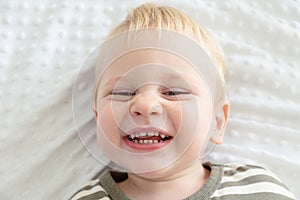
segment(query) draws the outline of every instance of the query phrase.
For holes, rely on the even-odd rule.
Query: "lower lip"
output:
[[[171,142],[171,139],[161,142],[157,143],[147,144],[142,144],[133,142],[128,139],[128,137],[123,137],[123,140],[127,145],[128,146],[133,149],[138,150],[145,150],[152,151],[160,149],[167,145],[167,144]]]

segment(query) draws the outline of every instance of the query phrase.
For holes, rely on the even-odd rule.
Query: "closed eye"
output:
[[[188,92],[174,91],[171,91],[163,93],[164,95],[175,96],[173,95],[177,95],[190,94]]]
[[[163,95],[165,99],[172,101],[183,101],[188,100],[192,97],[191,95],[193,94],[192,91],[186,89],[176,88],[172,89],[174,88],[168,88],[168,89],[162,92],[162,96]]]
[[[191,93],[189,91],[175,90],[172,90],[168,91],[162,93],[165,95],[171,96],[175,96],[189,94]]]
[[[111,98],[112,100],[121,101],[127,101],[131,99],[132,97],[136,95],[136,92],[129,90],[115,90],[111,92]]]
[[[137,93],[130,91],[114,91],[110,93],[113,95],[128,96],[133,96]]]

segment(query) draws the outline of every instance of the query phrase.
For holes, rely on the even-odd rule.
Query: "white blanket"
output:
[[[75,126],[72,109],[72,89],[78,70],[90,51],[101,42],[110,29],[122,19],[130,9],[140,4],[141,0],[129,1],[116,1],[92,0],[86,1],[72,0],[23,1],[12,0],[0,2],[0,98],[1,102],[0,113],[0,199],[21,199],[26,200],[39,199],[67,199],[87,181],[91,179],[102,167],[84,147],[77,134],[77,130],[93,134],[95,125],[92,111],[89,107],[89,95],[83,95],[79,105],[82,106],[81,123]],[[229,96],[231,103],[231,116],[227,130],[224,144],[215,148],[207,159],[216,163],[237,162],[245,162],[264,166],[277,174],[296,196],[300,200],[300,89],[300,2],[291,0],[281,1],[236,1],[232,0],[218,1],[178,1],[162,1],[186,11],[212,32],[224,47],[227,59]],[[86,79],[80,86],[82,91],[90,89],[89,80],[93,70],[86,70]]]

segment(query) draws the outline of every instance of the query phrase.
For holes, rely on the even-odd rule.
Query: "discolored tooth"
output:
[[[139,140],[139,143],[142,144],[143,142],[143,140]]]
[[[165,135],[164,134],[160,134],[160,136],[163,140],[165,137]]]
[[[158,141],[161,143],[164,141],[162,140]]]
[[[158,143],[158,140],[153,140],[153,141],[155,144]]]
[[[156,132],[155,131],[154,136],[159,136],[159,134],[160,133]]]
[[[135,143],[138,143],[138,140],[134,140]]]
[[[132,139],[134,139],[136,137],[133,135],[128,136]]]

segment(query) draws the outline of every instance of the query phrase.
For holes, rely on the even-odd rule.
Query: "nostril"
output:
[[[157,104],[157,105],[152,106],[150,112],[152,114],[162,114],[163,110],[162,106]]]
[[[135,111],[132,113],[136,116],[142,115],[141,114],[141,113],[137,111]]]

